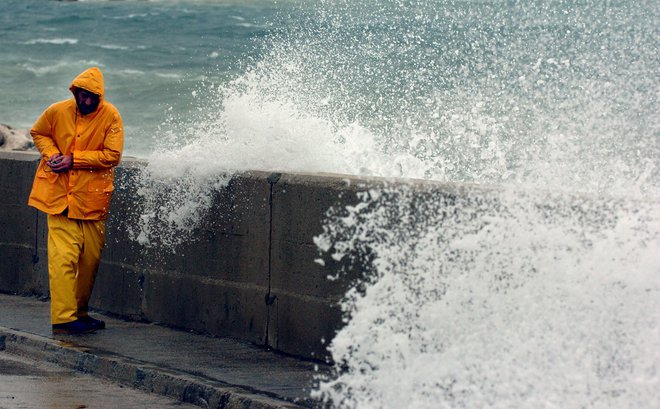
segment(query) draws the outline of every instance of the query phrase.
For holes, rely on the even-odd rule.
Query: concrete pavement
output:
[[[173,399],[129,388],[70,369],[65,369],[54,364],[0,351],[0,408],[4,409],[85,408],[93,409],[142,408],[170,408],[193,409],[198,406],[177,401]]]
[[[91,314],[107,321],[107,329],[95,333],[76,336],[65,335],[52,336],[49,318],[49,303],[33,298],[0,294],[0,349],[8,353],[53,363],[110,380],[114,382],[200,406],[212,408],[306,408],[322,406],[308,397],[317,376],[330,373],[330,366],[286,356],[249,344],[226,338],[214,338],[176,330],[159,325],[124,321],[96,314]]]

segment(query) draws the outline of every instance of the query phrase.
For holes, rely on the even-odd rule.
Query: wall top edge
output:
[[[262,180],[267,183],[274,182],[273,186],[300,185],[317,185],[336,190],[348,190],[363,191],[372,189],[393,188],[413,189],[419,191],[441,191],[452,194],[463,194],[467,193],[480,194],[491,194],[508,191],[538,195],[579,197],[593,199],[597,198],[634,201],[638,198],[623,198],[611,195],[596,195],[577,192],[553,191],[531,187],[508,185],[486,185],[474,183],[440,181],[432,180],[393,178],[340,174],[320,172],[287,172],[256,170],[243,170],[232,173],[234,177]],[[40,156],[37,151],[0,151],[0,160],[7,160],[31,162],[39,160]],[[132,169],[140,168],[148,164],[148,159],[130,156],[124,156],[119,168]],[[275,174],[280,177],[271,178]]]
[[[4,160],[6,159],[10,160],[27,161],[35,161],[39,160],[40,156],[37,151],[14,151],[0,150],[0,160]]]
[[[234,176],[255,179],[264,179],[270,181],[277,180],[274,184],[308,184],[323,185],[331,188],[363,190],[378,188],[409,186],[418,189],[430,189],[455,190],[475,189],[483,191],[501,190],[499,187],[487,187],[474,184],[444,182],[416,179],[390,178],[371,176],[365,176],[319,172],[287,172],[256,170],[235,171]],[[40,158],[38,151],[0,151],[0,160],[7,160],[37,162]],[[129,169],[138,168],[148,165],[148,159],[130,156],[123,156],[119,167]],[[271,179],[273,174],[279,174],[279,178]]]

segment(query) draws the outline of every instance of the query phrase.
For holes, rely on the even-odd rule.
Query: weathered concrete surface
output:
[[[42,294],[47,288],[47,281],[44,281],[41,266],[37,261],[39,247],[44,246],[38,242],[43,242],[43,218],[33,209],[25,207],[31,187],[35,169],[34,165],[39,157],[33,153],[14,152],[10,153],[0,152],[2,160],[0,166],[0,254],[2,258],[0,265],[0,290],[15,291],[19,289],[23,293],[29,293]]]
[[[261,347],[227,338],[214,338],[145,323],[132,322],[100,316],[107,322],[107,329],[80,336],[52,335],[49,320],[49,304],[34,298],[0,294],[0,349],[15,355],[24,355],[40,361],[49,362],[139,389],[210,408],[287,408],[316,407],[321,405],[309,398],[309,391],[314,388],[315,376],[328,373],[329,366],[278,354]]]
[[[128,237],[127,223],[139,223],[136,213],[139,205],[135,179],[144,162],[126,157],[116,173],[115,192],[107,225],[107,242],[91,303],[92,307],[131,319],[157,322],[219,336],[231,336],[299,356],[327,360],[326,344],[341,325],[341,313],[337,304],[346,290],[345,283],[327,281],[331,266],[323,267],[313,262],[318,255],[312,238],[321,232],[321,222],[328,207],[356,199],[352,193],[359,189],[343,178],[308,175],[284,175],[276,181],[266,172],[250,172],[235,176],[227,187],[217,193],[214,203],[203,222],[196,241],[182,244],[172,252],[142,246]],[[0,292],[48,296],[46,216],[26,205],[39,156],[35,153],[0,152],[0,254],[3,260],[0,266]]]

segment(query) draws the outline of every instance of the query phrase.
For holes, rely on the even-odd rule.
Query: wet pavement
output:
[[[53,336],[49,320],[49,304],[34,298],[0,294],[0,350],[71,368],[145,391],[158,393],[203,407],[282,408],[318,407],[318,403],[309,398],[317,376],[329,372],[329,366],[278,354],[260,347],[226,338],[215,338],[172,329],[157,325],[125,321],[92,313],[106,321],[108,327],[95,333],[76,336],[64,335]]]
[[[94,408],[196,408],[197,406],[177,401],[172,399],[122,386],[46,362],[33,360],[27,357],[0,352],[0,408],[25,409],[50,409],[69,408],[73,409]]]

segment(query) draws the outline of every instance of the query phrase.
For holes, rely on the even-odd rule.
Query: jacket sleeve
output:
[[[36,146],[43,158],[47,160],[54,154],[61,153],[54,140],[52,134],[52,127],[51,123],[52,121],[51,108],[47,108],[37,120],[31,129],[30,133]]]
[[[102,150],[77,150],[73,152],[74,160],[74,168],[111,168],[118,165],[120,161],[123,149],[124,139],[123,123],[119,112],[115,111],[110,124],[106,129]]]

